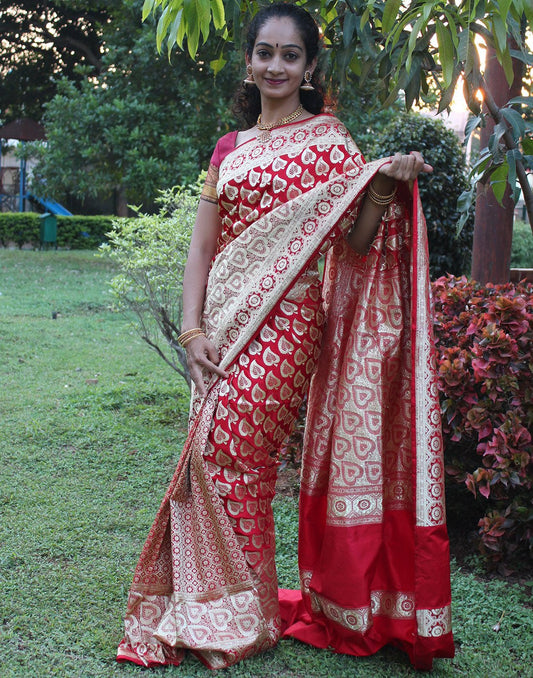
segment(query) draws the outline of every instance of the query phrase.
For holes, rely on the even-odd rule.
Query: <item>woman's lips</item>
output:
[[[286,81],[282,79],[275,79],[265,78],[265,80],[268,84],[273,85],[279,85],[284,83]]]

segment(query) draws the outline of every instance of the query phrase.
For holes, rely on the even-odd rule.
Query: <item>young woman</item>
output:
[[[366,164],[346,129],[333,115],[322,113],[324,103],[316,68],[320,36],[311,15],[294,5],[277,3],[258,12],[250,26],[246,51],[247,75],[240,98],[240,110],[250,127],[221,137],[214,152],[199,207],[185,274],[182,345],[186,347],[194,387],[189,435],[173,479],[150,532],[134,576],[118,659],[146,665],[179,664],[188,649],[212,669],[223,668],[274,645],[283,632],[311,644],[357,655],[370,654],[389,642],[405,648],[416,667],[429,668],[434,656],[453,656],[439,413],[431,357],[426,246],[421,210],[409,187],[420,172],[432,171],[417,151]],[[271,506],[281,445],[290,433],[311,380],[301,499],[300,552],[301,592],[278,592],[274,558],[274,527]],[[318,275],[317,259],[328,252],[323,286]]]

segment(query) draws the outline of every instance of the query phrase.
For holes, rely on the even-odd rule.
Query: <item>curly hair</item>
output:
[[[272,18],[287,18],[293,21],[304,44],[306,55],[306,63],[310,64],[318,55],[320,47],[320,37],[317,25],[313,18],[306,10],[292,3],[277,2],[260,9],[250,23],[248,29],[245,50],[246,55],[251,58],[258,33],[265,24]],[[260,93],[257,87],[242,84],[236,93],[232,112],[249,128],[255,124],[258,116],[261,112],[261,102]],[[312,75],[311,83],[315,89],[309,91],[301,90],[300,95],[301,102],[305,109],[314,114],[318,114],[323,111],[325,102],[324,91],[321,81],[319,69],[315,68]]]

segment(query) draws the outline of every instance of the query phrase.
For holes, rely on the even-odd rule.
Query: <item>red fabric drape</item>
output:
[[[299,563],[303,597],[281,590],[280,597],[286,636],[349,654],[368,656],[390,642],[405,650],[416,668],[430,669],[433,657],[450,657],[454,654],[450,615],[449,553],[444,511],[444,482],[438,396],[436,389],[429,300],[428,258],[423,217],[415,184],[413,199],[405,189],[397,205],[385,220],[366,260],[356,257],[343,242],[335,246],[325,274],[328,324],[324,335],[325,346],[310,392],[300,499]]]

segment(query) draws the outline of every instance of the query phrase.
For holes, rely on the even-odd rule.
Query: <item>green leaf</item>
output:
[[[471,116],[468,120],[465,129],[465,133],[464,146],[467,143],[473,131],[481,124],[483,119],[482,116]]]
[[[509,13],[510,8],[513,3],[514,0],[499,0],[499,13],[501,17],[506,18]]]
[[[492,154],[495,155],[498,153],[499,144],[503,136],[507,130],[507,125],[502,121],[494,126],[493,132],[489,140],[488,146]]]
[[[406,110],[410,110],[412,107],[414,102],[418,101],[420,90],[420,84],[421,64],[422,60],[420,56],[414,57],[409,80],[405,89]]]
[[[457,53],[458,51],[458,57],[461,62],[466,62],[468,57],[469,48],[470,42],[470,35],[468,29],[463,29],[459,34],[458,43]]]
[[[455,20],[451,12],[444,10],[444,15],[448,22],[449,26],[449,30],[455,48],[457,49],[459,44],[459,34]]]
[[[407,56],[406,60],[405,67],[408,73],[410,71],[414,53],[419,33],[426,22],[422,16],[416,21],[416,22],[412,29],[408,42],[407,49]]]
[[[221,71],[227,62],[221,55],[219,58],[210,62],[210,66],[213,71],[215,76]]]
[[[502,205],[503,199],[507,185],[507,181],[509,169],[509,163],[505,162],[500,165],[491,173],[490,177],[491,179],[490,184],[494,194],[499,204]]]
[[[385,34],[389,32],[395,24],[399,9],[401,4],[401,0],[387,0],[383,13],[382,22],[382,30]]]
[[[213,18],[213,22],[215,29],[219,30],[223,28],[226,22],[225,15],[224,5],[222,0],[211,0],[211,10]]]
[[[352,41],[355,29],[357,24],[358,18],[354,13],[349,12],[344,16],[343,29],[343,44],[346,48]]]
[[[144,0],[143,6],[142,9],[142,19],[144,22],[151,12],[154,6],[155,0]]]
[[[180,26],[182,18],[182,10],[179,10],[176,17],[172,23],[167,41],[168,56],[170,60],[171,52],[173,47],[177,42],[177,36]]]
[[[197,8],[197,14],[200,31],[205,42],[209,36],[210,31],[211,15],[211,0],[196,0]]]
[[[156,36],[156,43],[158,51],[161,51],[162,42],[167,32],[168,28],[170,24],[174,19],[176,15],[177,11],[172,8],[169,4],[163,11],[157,25]]]
[[[516,162],[521,160],[521,153],[517,149],[513,149],[507,152],[506,157],[509,166],[508,179],[508,183],[512,192],[512,198],[515,204],[518,200],[520,196],[521,190],[520,186],[517,182],[516,166]]]
[[[183,49],[183,43],[185,38],[186,30],[186,26],[182,11],[180,11],[180,17],[181,17],[176,38],[176,42],[180,49]]]
[[[461,214],[457,223],[456,230],[457,235],[460,234],[468,219],[471,211],[472,206],[475,200],[475,188],[463,191],[457,201],[457,211]]]
[[[507,49],[507,31],[506,26],[500,15],[494,14],[492,18],[492,33],[495,40],[495,45],[498,50],[502,53]]]
[[[360,76],[362,73],[362,69],[361,62],[357,54],[357,52],[355,52],[349,64],[349,68],[352,73],[357,76]]]
[[[506,121],[511,125],[513,133],[513,137],[515,141],[516,141],[525,135],[525,122],[519,112],[511,108],[503,107],[505,108],[500,109],[501,114]]]
[[[435,24],[436,28],[437,39],[439,50],[439,59],[442,67],[443,73],[444,86],[447,87],[451,84],[454,72],[455,50],[451,37],[450,32],[443,24],[440,20],[436,20]]]
[[[520,104],[526,106],[533,107],[533,96],[517,96],[519,97],[515,97],[508,102],[508,105]]]
[[[514,73],[513,69],[512,58],[508,49],[502,52],[496,49],[497,55],[500,62],[504,71],[508,84],[511,85],[514,79]]]
[[[191,59],[195,59],[199,44],[200,34],[200,27],[197,22],[193,23],[192,27],[188,27],[187,36],[187,48]]]

